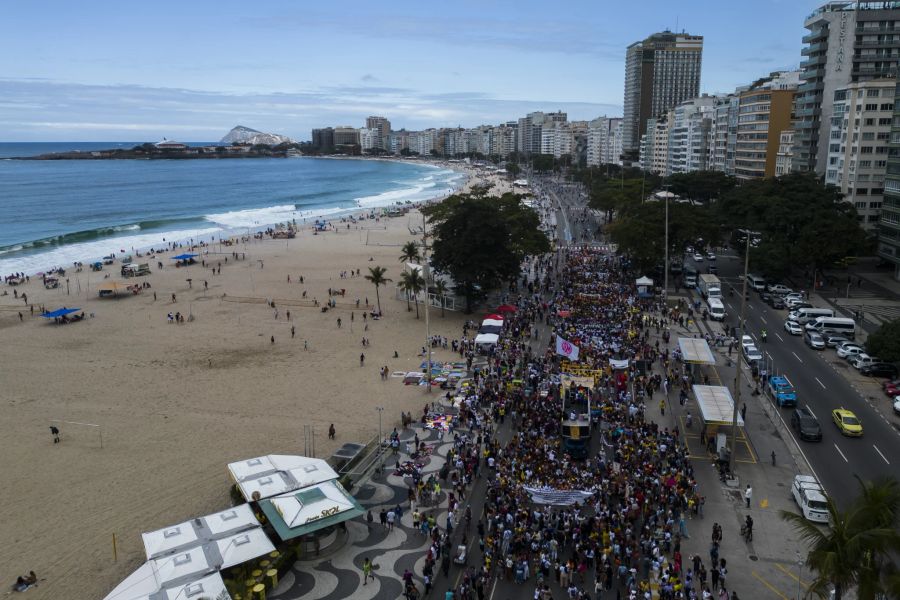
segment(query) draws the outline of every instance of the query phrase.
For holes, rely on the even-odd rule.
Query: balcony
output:
[[[817,57],[812,57],[800,63],[800,69],[804,70],[821,65],[824,65],[826,61],[826,56],[815,56]]]
[[[825,70],[821,68],[816,68],[814,69],[804,70],[801,74],[801,79],[808,80],[823,78],[825,75]]]
[[[801,55],[809,55],[818,52],[823,52],[827,50],[828,44],[824,42],[820,42],[818,43],[813,43],[806,46],[801,50]]]
[[[870,77],[893,77],[896,73],[896,67],[881,67],[877,68],[854,68],[854,74]]]
[[[820,90],[824,87],[824,83],[820,81],[811,81],[800,85],[797,89],[798,94],[801,94],[818,90]]]
[[[821,28],[802,37],[802,43],[807,44],[814,42],[828,38],[827,37],[827,29]]]
[[[865,41],[860,41],[855,43],[855,46],[861,48],[897,47],[900,46],[900,40],[887,40]]]
[[[797,109],[794,113],[795,117],[799,118],[812,117],[819,116],[821,113],[821,109],[817,107],[812,108],[803,108]]]

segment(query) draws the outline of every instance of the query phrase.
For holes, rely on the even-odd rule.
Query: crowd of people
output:
[[[483,599],[486,586],[496,577],[527,588],[537,600],[559,597],[559,589],[567,598],[650,598],[652,588],[660,599],[739,598],[727,585],[727,567],[715,542],[708,562],[699,556],[683,556],[682,544],[694,527],[688,524],[703,517],[704,498],[699,492],[693,468],[678,430],[659,425],[646,416],[654,393],[663,390],[663,407],[670,391],[689,384],[678,357],[668,347],[667,327],[680,315],[639,296],[626,263],[595,249],[574,249],[562,256],[531,259],[517,292],[516,313],[507,314],[499,344],[490,350],[474,384],[465,388],[455,443],[439,476],[449,481],[446,525],[427,529],[431,539],[422,576],[429,591],[437,564],[447,573],[460,548],[476,536],[478,550],[469,555],[458,587],[444,593],[447,600]],[[561,374],[573,367],[557,357],[552,334],[545,344],[536,341],[542,325],[580,347],[579,372],[594,378],[594,386],[564,386]],[[586,460],[572,458],[562,443],[562,420],[571,412],[586,413],[592,421],[591,450]],[[465,492],[480,473],[486,475],[486,500],[475,530],[454,535],[461,514],[470,514]],[[510,427],[509,440],[503,444],[497,430]],[[458,347],[466,354],[470,346],[462,341]],[[421,491],[421,480],[413,480],[414,489]]]

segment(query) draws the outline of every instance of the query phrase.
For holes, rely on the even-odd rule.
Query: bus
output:
[[[805,325],[819,317],[834,317],[834,312],[832,309],[820,308],[800,308],[792,311],[788,318],[795,321],[801,325]]]
[[[821,334],[832,333],[842,335],[850,339],[855,338],[855,321],[849,318],[827,317],[819,317],[814,320],[809,322],[805,326],[807,330],[815,331]]]

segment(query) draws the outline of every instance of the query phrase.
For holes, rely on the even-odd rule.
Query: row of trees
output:
[[[780,177],[746,182],[739,186],[734,178],[718,172],[699,172],[675,175],[662,182],[658,177],[627,170],[608,176],[599,169],[586,169],[574,175],[590,187],[590,207],[607,213],[608,230],[613,240],[640,267],[646,269],[661,263],[665,233],[665,203],[648,197],[651,191],[662,188],[687,200],[669,203],[669,229],[670,251],[677,256],[685,246],[701,238],[708,244],[718,245],[740,229],[748,229],[758,233],[759,244],[751,250],[754,269],[779,278],[792,272],[810,272],[832,266],[842,258],[864,252],[869,242],[857,219],[854,207],[843,201],[839,189],[823,184],[811,174],[791,174]]]

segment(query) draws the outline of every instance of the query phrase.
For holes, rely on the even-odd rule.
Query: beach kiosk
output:
[[[637,289],[638,296],[641,298],[652,298],[654,294],[653,289],[654,281],[648,277],[643,276],[638,279],[635,282]]]
[[[730,390],[724,386],[694,385],[692,389],[700,412],[700,424],[704,439],[708,440],[707,449],[722,458],[727,450],[727,439],[732,430],[735,406]],[[741,430],[744,426],[744,422],[739,411],[737,417],[737,427]]]

